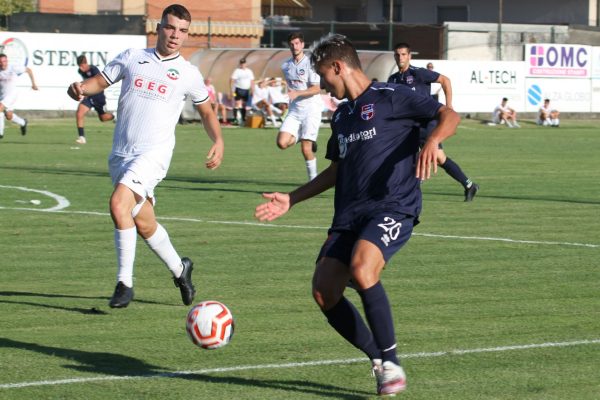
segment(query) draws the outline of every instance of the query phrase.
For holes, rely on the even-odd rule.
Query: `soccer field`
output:
[[[167,270],[139,238],[135,272],[135,299],[127,309],[110,309],[107,304],[115,285],[116,262],[108,200],[111,190],[106,161],[111,146],[113,123],[101,124],[90,116],[86,121],[87,145],[76,145],[75,119],[31,120],[25,137],[11,124],[0,142],[0,399],[358,399],[377,398],[368,360],[331,329],[311,297],[310,284],[314,262],[332,215],[332,190],[295,207],[291,213],[271,224],[260,224],[252,218],[263,191],[289,191],[307,180],[300,149],[278,150],[273,129],[224,129],[225,157],[220,169],[210,172],[202,166],[210,143],[199,124],[178,125],[176,149],[168,178],[157,188],[157,213],[180,254],[195,260],[196,301],[217,299],[229,306],[236,320],[235,336],[227,347],[212,351],[197,349],[185,334],[185,318],[190,307],[184,306]],[[521,129],[488,126],[464,119],[456,134],[445,143],[445,150],[481,188],[473,203],[463,203],[463,189],[440,169],[435,177],[423,184],[424,210],[413,238],[387,265],[382,278],[393,308],[399,349],[408,378],[408,388],[399,399],[592,399],[600,398],[600,134],[595,121],[564,120],[559,128],[543,128],[523,121]],[[319,141],[319,170],[327,164],[324,154],[330,129],[322,129]],[[347,296],[358,304],[358,296],[349,289]]]

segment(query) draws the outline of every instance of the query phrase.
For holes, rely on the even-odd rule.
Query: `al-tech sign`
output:
[[[591,74],[592,47],[584,45],[548,44],[527,44],[525,47],[525,61],[527,65],[527,77],[533,77],[590,78]]]

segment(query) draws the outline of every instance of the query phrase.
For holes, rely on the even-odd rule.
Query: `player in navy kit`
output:
[[[412,90],[425,96],[431,96],[431,83],[440,83],[446,99],[446,106],[452,109],[452,90],[450,79],[432,70],[410,66],[411,57],[410,46],[405,43],[398,43],[394,49],[394,57],[398,67],[399,71],[393,74],[388,78],[388,82],[405,85],[411,88]],[[457,163],[446,156],[441,143],[437,155],[437,162],[446,172],[450,176],[461,184],[464,189],[465,201],[472,201],[479,188],[479,186],[466,176]],[[420,141],[422,146],[435,126],[436,121],[431,121],[426,125],[422,125]]]
[[[80,101],[76,114],[76,121],[78,132],[78,139],[75,141],[80,144],[86,144],[86,139],[84,129],[84,119],[85,115],[90,109],[94,108],[98,114],[99,120],[103,122],[114,120],[114,116],[112,113],[105,111],[106,99],[103,91],[95,95],[87,97]],[[89,64],[85,55],[77,56],[78,72],[84,80],[100,74],[100,70],[95,66]]]
[[[285,214],[295,204],[315,196],[335,186],[334,217],[325,242],[317,258],[313,281],[313,296],[333,329],[370,358],[377,383],[377,392],[384,395],[398,393],[406,387],[406,377],[396,354],[396,342],[390,305],[379,276],[386,263],[408,240],[421,210],[420,180],[427,179],[437,170],[436,156],[439,143],[454,133],[461,118],[452,110],[428,97],[417,95],[405,86],[371,81],[363,72],[355,48],[343,35],[332,35],[322,40],[312,52],[311,60],[321,79],[321,86],[335,98],[349,100],[340,105],[332,117],[332,134],[328,142],[326,157],[332,163],[314,179],[289,193],[263,193],[268,202],[256,206],[255,217],[262,221],[271,221]],[[416,121],[440,120],[419,153],[419,132]],[[362,301],[367,324],[356,308],[343,294],[351,280]]]

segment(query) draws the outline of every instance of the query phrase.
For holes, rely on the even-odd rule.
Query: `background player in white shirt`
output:
[[[130,49],[122,53],[107,65],[102,73],[84,81],[71,84],[67,93],[75,100],[98,93],[117,81],[122,81],[118,107],[119,118],[115,127],[112,152],[109,158],[109,166],[114,188],[110,201],[110,209],[115,228],[115,244],[118,262],[117,286],[109,304],[113,308],[126,307],[133,298],[133,268],[136,244],[136,234],[140,235],[152,250],[165,264],[172,273],[175,285],[179,287],[183,303],[187,305],[192,303],[195,293],[191,278],[193,264],[190,259],[180,257],[174,248],[164,227],[157,223],[154,208],[154,189],[166,175],[175,144],[175,127],[182,109],[184,97],[189,97],[197,107],[208,135],[213,142],[207,156],[206,167],[213,170],[221,164],[224,148],[220,127],[211,105],[201,72],[180,56],[179,51],[188,35],[191,16],[185,7],[176,4],[166,7],[157,28],[158,36],[156,49]]]
[[[274,127],[278,127],[278,124],[274,115],[271,104],[268,84],[269,78],[264,78],[266,79],[259,80],[255,85],[252,97],[252,107],[257,110],[263,112],[268,116],[272,123]]]
[[[496,106],[493,112],[493,124],[498,124],[505,123],[509,128],[520,127],[516,119],[517,114],[516,111],[507,105],[508,100],[507,98],[503,98],[500,104]]]
[[[287,89],[285,83],[280,76],[275,78],[270,78],[268,87],[271,104],[274,106],[274,111],[279,114],[281,114],[283,120],[287,114],[287,111],[289,107],[289,98],[287,95]]]
[[[235,101],[235,105],[234,116],[240,126],[243,126],[245,119],[246,111],[246,107],[253,93],[255,76],[252,70],[247,67],[246,60],[247,59],[243,58],[239,60],[239,67],[235,69],[230,78],[231,96]]]
[[[556,109],[551,107],[549,99],[545,99],[543,104],[540,108],[538,112],[537,124],[545,126],[558,127],[560,123],[559,116],[560,112]]]
[[[278,148],[286,149],[301,141],[301,150],[305,160],[309,181],[317,176],[317,161],[314,154],[317,148],[316,144],[321,118],[323,106],[320,96],[320,77],[314,70],[309,59],[304,53],[304,38],[301,32],[293,32],[288,37],[288,45],[293,56],[282,64],[282,70],[288,86],[288,95],[290,102],[289,109],[280,129],[277,139]]]
[[[4,135],[4,128],[5,118],[20,126],[21,134],[24,135],[27,133],[27,120],[20,117],[14,113],[13,108],[16,101],[18,92],[16,86],[18,76],[26,72],[31,80],[31,89],[38,90],[32,70],[30,68],[20,65],[9,65],[8,58],[5,54],[0,54],[0,140]]]

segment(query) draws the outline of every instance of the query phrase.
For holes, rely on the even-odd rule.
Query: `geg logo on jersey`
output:
[[[165,82],[160,81],[139,75],[133,77],[133,90],[139,95],[146,98],[158,99],[163,101],[167,100],[170,94],[170,89],[169,85]]]
[[[362,106],[361,111],[361,118],[364,120],[370,120],[374,115],[374,104],[367,104]]]

